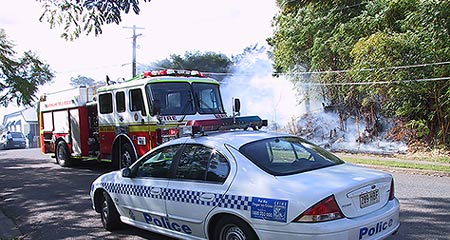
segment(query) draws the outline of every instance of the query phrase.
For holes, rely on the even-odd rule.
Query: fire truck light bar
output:
[[[144,72],[144,78],[146,77],[165,76],[178,76],[197,77],[206,77],[202,72],[195,70],[189,70],[171,69],[166,69],[162,70],[157,70],[146,72]]]
[[[267,120],[263,120],[258,116],[244,116],[246,117],[226,118],[219,119],[199,120],[191,120],[186,123],[182,130],[184,136],[187,134],[194,135],[199,133],[203,133],[209,131],[215,131],[237,129],[242,129],[253,128],[254,130],[258,130],[264,126],[268,126]]]

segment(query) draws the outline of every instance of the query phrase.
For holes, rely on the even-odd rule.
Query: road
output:
[[[85,163],[73,168],[62,168],[54,164],[54,160],[41,154],[39,149],[28,149],[24,150],[14,150],[0,151],[0,210],[15,223],[23,239],[147,239],[170,240],[168,238],[132,227],[128,227],[113,233],[103,230],[99,215],[92,210],[89,195],[90,184],[96,177],[110,170],[106,167],[97,165],[93,162]],[[437,177],[396,172],[392,172],[396,180],[396,194],[401,203],[401,226],[399,232],[389,239],[435,239],[450,240],[450,177]]]
[[[25,239],[116,239],[150,239],[157,240],[171,239],[131,227],[127,227],[120,231],[112,233],[103,229],[99,216],[96,212],[92,210],[89,196],[90,184],[97,176],[110,170],[94,162],[88,162],[74,168],[62,168],[55,164],[53,159],[42,154],[39,149],[27,149],[25,150],[12,150],[0,151],[0,210],[15,223]]]

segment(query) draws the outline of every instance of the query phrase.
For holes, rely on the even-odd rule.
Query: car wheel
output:
[[[107,192],[103,192],[103,197],[101,213],[101,218],[102,224],[105,229],[109,231],[113,231],[114,230],[119,229],[122,224],[120,220],[120,216],[111,198]]]
[[[256,234],[250,226],[246,222],[239,218],[232,216],[225,216],[218,221],[214,230],[213,235],[213,239],[222,240],[257,240],[258,238]]]
[[[63,141],[59,141],[56,148],[56,159],[58,164],[63,167],[67,167],[71,165],[72,163],[71,156],[70,158],[69,150],[67,144]]]
[[[120,164],[120,169],[128,167],[133,163],[136,161],[136,157],[130,143],[126,143],[121,146]]]

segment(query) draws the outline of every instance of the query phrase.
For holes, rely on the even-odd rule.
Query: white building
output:
[[[37,148],[38,144],[39,131],[38,120],[38,115],[36,107],[30,107],[23,110],[8,114],[3,117],[2,127],[1,131],[4,132],[8,131],[17,132],[22,132],[27,138],[27,134],[31,132],[34,137],[34,142],[32,146]]]

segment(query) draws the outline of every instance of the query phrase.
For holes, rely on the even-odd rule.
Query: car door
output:
[[[187,144],[177,160],[174,178],[170,178],[167,190],[167,199],[166,204],[168,216],[172,229],[183,234],[196,236],[206,238],[203,227],[206,217],[211,210],[218,205],[221,200],[228,189],[231,181],[227,180],[230,175],[231,165],[225,155],[213,148],[197,144]]]
[[[165,203],[165,195],[169,177],[172,167],[172,163],[182,145],[173,145],[161,148],[141,158],[131,169],[132,174],[131,177],[123,177],[121,183],[122,187],[127,189],[126,194],[122,194],[116,195],[118,204],[122,211],[122,215],[127,217],[142,224],[148,224],[159,227],[163,227],[167,218]]]

